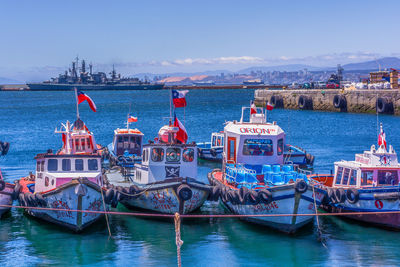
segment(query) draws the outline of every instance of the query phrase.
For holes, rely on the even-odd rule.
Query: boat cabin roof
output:
[[[117,128],[118,129],[114,130],[114,134],[115,136],[120,135],[136,135],[143,136],[144,134],[139,130],[137,128],[133,129],[125,129],[127,128],[123,129]]]

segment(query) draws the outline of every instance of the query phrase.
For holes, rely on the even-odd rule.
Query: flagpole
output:
[[[172,118],[172,102],[171,104],[172,100],[172,89],[170,89],[170,98],[169,96],[170,100],[169,102],[170,106],[170,118]]]
[[[76,100],[76,104],[77,118],[78,119],[80,118],[79,111],[79,107],[78,98],[77,89],[76,87],[74,88]]]

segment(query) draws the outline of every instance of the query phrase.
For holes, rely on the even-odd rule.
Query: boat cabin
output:
[[[142,149],[142,145],[143,133],[136,129],[121,129],[117,128],[119,129],[114,130],[114,138],[112,144],[112,150],[114,154],[118,157],[126,154],[126,152],[131,155],[141,156]]]
[[[271,123],[267,123],[266,118],[266,111],[262,108],[256,108],[257,113],[251,115],[250,107],[243,107],[240,121],[231,121],[227,123],[224,129],[225,136],[224,153],[224,163],[237,163],[258,165],[269,164],[283,164],[284,160],[284,155],[285,133],[275,122]],[[248,121],[243,117],[248,113],[249,115]]]
[[[372,145],[370,150],[366,151],[362,154],[355,154],[355,161],[345,161],[335,162],[335,173],[332,185],[334,187],[345,187],[343,188],[355,187],[359,188],[366,187],[389,186],[399,186],[400,167],[396,153],[390,144],[388,152],[383,144],[377,150],[374,144]]]
[[[85,178],[97,184],[102,185],[101,174],[101,155],[97,150],[93,134],[89,131],[84,123],[79,119],[72,125],[68,122],[62,125],[61,131],[56,129],[55,133],[62,133],[63,147],[56,153],[49,149],[47,153],[38,154],[35,158],[36,162],[35,192],[44,192],[53,189],[71,181],[73,178]]]
[[[219,148],[224,146],[224,133],[222,132],[213,132],[211,136],[211,148]]]
[[[151,142],[143,146],[142,161],[140,164],[135,164],[136,172],[134,178],[134,182],[141,184],[146,184],[158,181],[162,181],[168,179],[183,177],[197,178],[197,148],[196,144],[185,144],[177,142],[175,136],[179,129],[177,127],[169,126],[163,126],[159,132],[159,136],[156,142]]]

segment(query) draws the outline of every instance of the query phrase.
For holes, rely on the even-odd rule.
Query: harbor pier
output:
[[[355,90],[333,89],[321,89],[317,90],[256,90],[254,96],[255,104],[259,106],[265,106],[267,102],[273,104],[276,108],[327,111],[361,113],[374,113],[400,115],[400,91],[395,89],[381,90]]]

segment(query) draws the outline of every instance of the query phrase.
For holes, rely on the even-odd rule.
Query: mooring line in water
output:
[[[235,218],[258,217],[279,217],[302,216],[337,216],[360,215],[365,215],[388,214],[400,214],[400,211],[384,211],[380,212],[352,212],[330,213],[321,213],[317,215],[316,213],[292,214],[184,214],[180,214],[180,218]],[[109,211],[80,210],[54,208],[38,207],[23,206],[11,205],[0,204],[0,207],[13,208],[31,209],[40,210],[59,211],[63,212],[67,211],[70,212],[91,213],[98,214],[121,215],[133,216],[142,217],[158,217],[175,218],[175,214],[149,213],[123,212]]]
[[[315,188],[316,187],[312,186],[313,192],[314,209],[315,209],[316,220],[318,232],[318,239],[325,248],[327,248],[324,242],[322,235],[322,231],[320,227],[318,213],[318,209],[316,204],[315,193]]]
[[[184,242],[181,239],[180,226],[181,224],[180,215],[179,213],[175,213],[174,218],[175,229],[176,237],[177,255],[177,259],[178,267],[181,267],[181,253],[180,249]]]
[[[105,217],[108,230],[109,236],[110,237],[112,236],[111,232],[108,218],[108,214],[105,214]],[[103,190],[102,189],[100,190],[102,198],[103,206],[104,211],[106,211],[106,207],[105,202]]]

